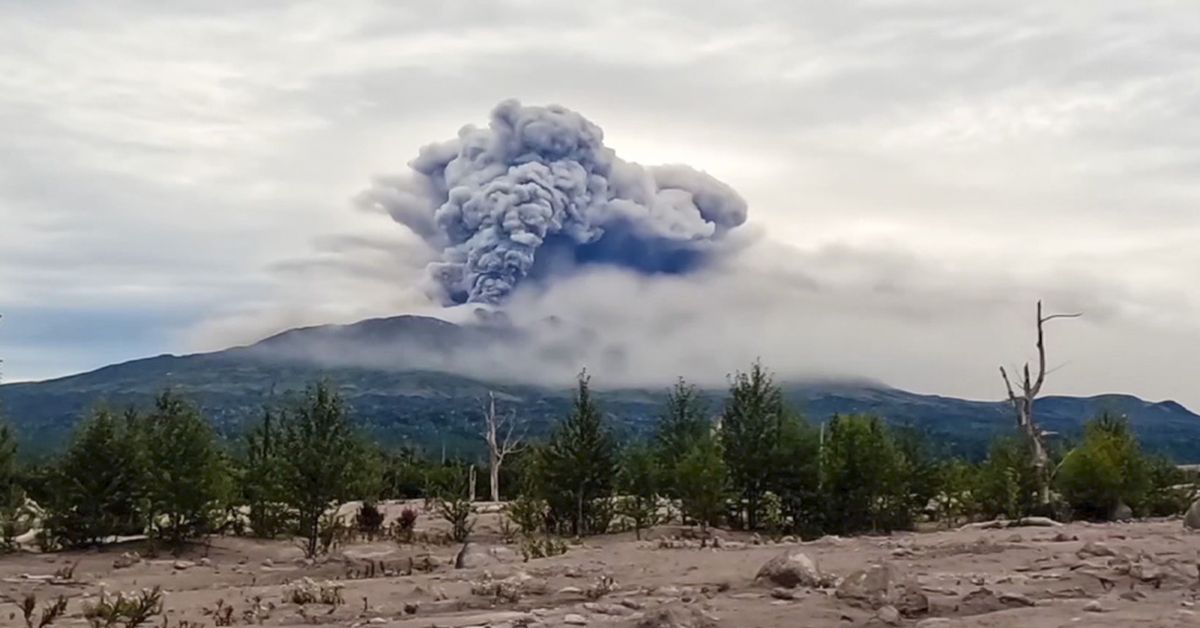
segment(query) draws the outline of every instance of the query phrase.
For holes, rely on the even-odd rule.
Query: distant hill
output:
[[[27,451],[46,452],[62,447],[75,424],[97,404],[147,406],[158,392],[170,386],[199,402],[220,433],[234,439],[261,415],[265,403],[284,403],[321,377],[338,385],[363,429],[382,442],[474,455],[481,446],[477,433],[480,400],[490,389],[528,421],[531,433],[543,434],[569,409],[571,390],[528,385],[491,383],[442,371],[457,352],[484,346],[502,350],[506,343],[521,341],[520,333],[504,324],[457,325],[433,318],[404,316],[369,320],[347,326],[322,326],[290,330],[249,346],[210,353],[181,356],[165,355],[132,361],[61,379],[0,385],[0,403]],[[782,383],[788,400],[814,420],[825,420],[836,413],[871,413],[927,432],[942,452],[981,457],[993,435],[1011,430],[1014,422],[1006,404],[910,393],[875,382],[839,380]],[[1127,415],[1148,450],[1168,454],[1180,462],[1200,463],[1200,417],[1174,401],[1154,403],[1123,394],[1089,397],[1045,397],[1037,405],[1041,425],[1068,438],[1077,436],[1083,422],[1104,409]],[[597,396],[624,436],[651,430],[666,395],[666,388],[600,390]],[[707,389],[704,394],[713,412],[718,413],[725,391]]]

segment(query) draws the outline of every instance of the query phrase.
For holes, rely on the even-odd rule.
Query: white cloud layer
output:
[[[1083,321],[1063,321],[1051,331],[1052,392],[1125,392],[1200,404],[1200,297],[1193,288],[1200,259],[1200,15],[1191,2],[740,2],[736,3],[350,2],[65,3],[0,3],[0,313],[0,350],[7,379],[53,376],[152,353],[218,348],[290,326],[408,312],[437,313],[417,286],[430,253],[415,237],[382,216],[355,211],[350,200],[374,175],[400,171],[422,144],[448,137],[505,98],[570,106],[604,127],[607,144],[632,162],[686,162],[732,184],[750,203],[750,224],[762,237],[725,266],[693,277],[653,280],[605,271],[516,296],[514,318],[556,314],[605,331],[605,342],[589,360],[600,378],[628,384],[681,374],[716,380],[758,355],[784,374],[853,374],[923,391],[983,397],[999,394],[996,367],[1029,357],[1032,302],[1042,296],[1053,309],[1083,309]]]

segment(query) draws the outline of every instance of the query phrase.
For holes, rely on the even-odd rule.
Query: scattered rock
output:
[[[201,557],[198,562],[199,565],[205,567],[212,567],[212,560],[206,557]]]
[[[1111,557],[1117,555],[1114,550],[1101,542],[1089,541],[1075,553],[1079,558],[1096,557]]]
[[[989,589],[982,587],[970,592],[963,597],[958,606],[959,613],[965,616],[987,614],[1008,608],[1009,606],[1000,600],[999,596]]]
[[[851,603],[863,605],[873,609],[878,609],[886,605],[893,606],[901,613],[908,616],[920,615],[928,611],[929,605],[928,599],[914,579],[902,571],[895,564],[888,562],[881,562],[855,572],[846,577],[837,588],[836,596]]]
[[[454,564],[456,569],[474,569],[499,564],[515,562],[518,558],[513,551],[504,546],[487,546],[466,542],[456,556]]]
[[[1013,592],[1001,593],[999,597],[1000,602],[1010,606],[1018,606],[1031,607],[1037,604],[1030,598],[1024,594]]]
[[[891,625],[898,625],[901,621],[901,614],[894,606],[886,605],[877,610],[877,618],[884,623]]]
[[[1121,522],[1133,520],[1133,512],[1130,506],[1129,506],[1123,502],[1118,502],[1118,503],[1109,514],[1109,521],[1119,521]]]
[[[693,608],[669,607],[656,610],[648,614],[636,623],[636,628],[717,628],[718,624],[717,619]]]
[[[773,598],[781,600],[795,600],[796,598],[795,590],[781,587],[777,587],[772,590],[770,594]]]
[[[773,558],[761,567],[755,578],[756,581],[765,579],[776,585],[789,588],[794,588],[798,586],[815,587],[823,586],[826,582],[822,575],[816,562],[804,553],[798,550],[789,550]]]
[[[935,618],[929,618],[922,620],[916,624],[916,628],[942,628],[951,626],[951,620],[947,618],[937,617]]]
[[[1097,613],[1106,612],[1106,610],[1103,606],[1099,600],[1091,600],[1084,605],[1083,610],[1087,612],[1095,612]]]
[[[188,569],[196,565],[193,562],[184,560],[178,560],[173,564],[173,568],[180,571]]]
[[[1069,535],[1063,532],[1059,532],[1053,537],[1051,539],[1052,542],[1068,542],[1077,541],[1078,537],[1073,535]]]
[[[573,614],[568,614],[563,617],[563,623],[570,625],[587,625],[588,623],[587,619],[581,615],[571,613]]]
[[[266,558],[261,563],[263,567],[267,567],[269,568],[274,566],[274,561],[270,558]]]
[[[137,551],[124,553],[113,561],[113,569],[122,569],[130,567],[141,562],[142,558]]]
[[[633,610],[625,606],[618,604],[590,603],[585,603],[583,607],[590,612],[602,615],[615,616],[627,616],[633,614]]]
[[[1200,529],[1200,499],[1196,499],[1188,509],[1183,520],[1183,524],[1185,528],[1195,530]]]

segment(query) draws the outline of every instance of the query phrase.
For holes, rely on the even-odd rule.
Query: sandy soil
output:
[[[587,539],[560,556],[523,562],[519,546],[484,554],[485,566],[455,570],[454,557],[461,547],[447,544],[398,545],[388,541],[350,541],[319,562],[305,561],[295,543],[219,537],[180,556],[161,555],[118,567],[123,554],[146,551],[135,542],[94,551],[44,555],[28,553],[0,557],[0,626],[24,626],[17,602],[32,591],[42,602],[61,594],[70,598],[68,615],[54,626],[86,626],[82,606],[104,591],[115,593],[159,585],[165,590],[164,615],[153,626],[218,626],[218,617],[229,612],[235,625],[300,626],[312,625],[405,627],[528,626],[764,627],[787,626],[1021,626],[1027,628],[1070,626],[1200,626],[1200,609],[1195,606],[1200,587],[1200,535],[1186,533],[1178,519],[1103,525],[1073,524],[1057,528],[968,529],[853,538],[828,537],[809,543],[757,543],[746,535],[720,532],[721,546],[700,548],[683,527],[659,527],[639,541],[630,533]],[[902,617],[837,595],[836,581],[880,560],[889,562],[928,598],[929,610]],[[790,549],[807,553],[831,581],[828,586],[781,590],[755,578],[762,564]],[[287,598],[308,577],[314,588],[339,589],[343,604],[297,604]],[[496,514],[483,514],[475,531],[477,549],[501,545]],[[417,529],[436,536],[441,526],[426,514]],[[71,578],[54,577],[56,570],[75,565]]]

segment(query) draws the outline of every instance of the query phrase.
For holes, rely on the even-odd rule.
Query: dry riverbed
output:
[[[377,626],[388,628],[503,626],[755,627],[794,626],[1020,626],[1024,628],[1071,626],[1199,626],[1200,535],[1185,531],[1179,520],[907,533],[885,537],[827,538],[807,543],[762,543],[747,535],[719,532],[719,546],[702,548],[680,527],[660,527],[638,542],[631,533],[587,539],[560,556],[524,561],[518,546],[502,547],[496,514],[482,515],[466,568],[454,568],[458,545],[399,545],[384,541],[348,543],[320,562],[305,561],[295,544],[220,537],[179,557],[160,555],[150,559],[136,542],[96,551],[52,554],[25,553],[0,557],[0,626],[24,626],[17,602],[31,592],[43,603],[61,594],[69,599],[67,615],[54,626],[87,626],[82,607],[104,591],[116,594],[159,585],[164,591],[164,613],[152,626]],[[767,562],[788,553],[793,559],[776,561],[775,581],[756,577]],[[440,531],[427,512],[417,528],[432,535]]]

